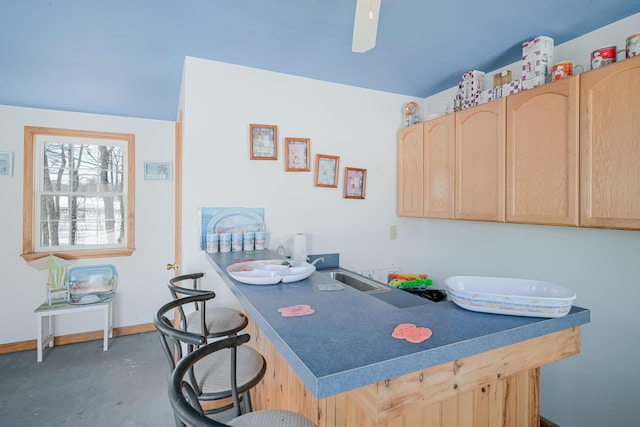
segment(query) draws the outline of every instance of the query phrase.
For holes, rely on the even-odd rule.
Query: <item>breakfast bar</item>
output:
[[[206,254],[208,261],[244,307],[250,318],[250,344],[264,355],[268,364],[268,372],[254,394],[254,409],[279,408],[300,412],[321,426],[346,426],[351,425],[392,426],[539,425],[539,379],[541,366],[580,352],[580,326],[590,321],[590,310],[574,306],[566,316],[555,318],[512,316],[473,312],[461,308],[449,301],[433,302],[394,288],[384,292],[368,294],[348,286],[338,286],[329,273],[317,270],[304,280],[264,285],[240,283],[229,274],[227,267],[241,262],[280,259],[276,253],[267,250]],[[392,336],[395,328],[405,323],[431,329],[432,337],[417,343]],[[312,314],[288,317],[278,310],[297,306],[310,307]]]

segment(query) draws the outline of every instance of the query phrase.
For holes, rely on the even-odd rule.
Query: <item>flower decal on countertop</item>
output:
[[[316,311],[309,306],[311,305],[301,304],[287,307],[279,308],[277,312],[280,312],[283,317],[288,317],[303,316],[312,314]]]
[[[404,339],[412,343],[419,343],[428,339],[432,336],[432,330],[428,328],[424,327],[418,327],[414,324],[407,323],[403,323],[396,326],[392,334],[393,337],[399,339]]]

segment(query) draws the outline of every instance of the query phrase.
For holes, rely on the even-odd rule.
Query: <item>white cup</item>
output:
[[[266,233],[263,231],[258,231],[260,232],[255,232],[255,241],[254,239],[255,245],[255,249],[258,250],[264,250],[266,246]]]
[[[247,232],[243,233],[243,250],[247,251],[248,250],[253,250],[254,248],[254,240],[255,236],[254,232]]]
[[[219,234],[219,248],[220,252],[230,252],[231,250],[231,234],[229,233],[221,233],[223,234]]]
[[[217,253],[219,250],[219,235],[214,233],[210,233],[206,235],[207,247],[207,252],[210,253]]]
[[[231,246],[231,250],[235,252],[236,251],[242,251],[243,246],[243,233],[239,232],[231,234],[232,238]]]

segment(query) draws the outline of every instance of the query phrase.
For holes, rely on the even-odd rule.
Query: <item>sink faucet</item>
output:
[[[309,264],[316,266],[315,265],[315,264],[321,261],[321,262],[325,262],[325,258],[323,257],[319,257],[315,259]]]

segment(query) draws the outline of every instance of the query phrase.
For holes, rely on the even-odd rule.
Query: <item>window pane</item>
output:
[[[49,192],[116,192],[122,192],[124,177],[124,160],[125,152],[123,147],[117,146],[84,144],[71,142],[60,142],[48,140],[44,143],[43,175],[42,190]]]
[[[67,244],[60,242],[60,237],[69,234],[60,229],[61,206],[68,206],[68,198],[57,196],[41,196],[41,205],[40,210],[41,214],[40,233],[40,246],[45,247],[53,247]]]
[[[62,188],[69,189],[69,178],[67,170],[67,163],[68,153],[65,149],[65,144],[53,142],[45,142],[44,153],[44,170],[42,187],[44,191],[56,191]]]
[[[98,197],[43,195],[41,199],[41,232],[40,247],[74,246],[113,245],[122,244],[124,237],[124,211],[123,198],[119,196]]]
[[[124,238],[124,209],[123,202],[124,154],[124,147],[49,140],[44,143],[43,191],[41,197],[41,247],[115,245],[122,245]]]

